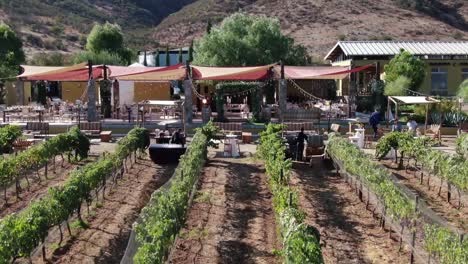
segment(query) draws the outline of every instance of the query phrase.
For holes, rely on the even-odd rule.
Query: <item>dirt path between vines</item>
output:
[[[231,263],[235,264],[244,263],[266,263],[271,264],[280,263],[279,258],[273,254],[273,250],[280,247],[276,234],[276,229],[274,213],[272,209],[272,196],[268,189],[263,167],[249,158],[234,159],[218,157],[214,157],[212,152],[211,156],[200,179],[198,193],[189,212],[185,227],[180,233],[170,257],[170,263]]]
[[[348,185],[343,178],[325,167],[321,162],[315,162],[313,168],[303,163],[294,163],[291,178],[292,184],[297,187],[300,193],[300,204],[307,214],[306,222],[320,231],[322,251],[325,263],[408,263],[410,258],[406,249],[399,253],[399,245],[397,241],[390,239],[388,233],[379,227],[378,220],[374,218],[371,212],[366,210],[365,204],[360,202],[358,197]]]
[[[468,231],[468,205],[465,203],[459,211],[456,207],[459,198],[457,192],[453,189],[451,201],[450,205],[447,201],[447,194],[446,187],[442,189],[441,196],[438,195],[439,186],[434,183],[435,179],[431,176],[430,183],[430,189],[428,188],[427,181],[427,173],[424,174],[424,184],[420,184],[419,173],[416,174],[419,176],[414,176],[414,171],[410,171],[406,172],[405,169],[397,169],[398,165],[389,160],[382,160],[381,163],[392,172],[399,180],[403,184],[414,191],[426,202],[427,206],[435,212],[439,216],[444,219],[450,224],[466,232]]]
[[[48,263],[119,263],[125,251],[132,226],[142,208],[147,204],[153,191],[163,185],[172,175],[176,165],[160,166],[156,165],[146,157],[143,159],[139,160],[128,173],[125,173],[123,179],[119,180],[117,184],[108,191],[104,202],[100,194],[98,206],[94,200],[89,216],[86,212],[86,205],[82,210],[85,218],[85,222],[90,226],[86,229],[74,228],[72,231],[74,236],[71,239],[64,228],[64,241],[61,247],[57,247],[60,239],[58,230],[51,231],[47,240],[47,255]],[[33,260],[34,263],[43,263],[40,252]]]
[[[28,190],[26,179],[21,180],[21,191],[18,199],[16,195],[15,183],[7,189],[7,193],[8,203],[5,203],[2,190],[0,201],[0,219],[12,213],[16,213],[28,206],[31,202],[40,198],[47,194],[49,188],[52,187],[61,185],[68,177],[69,173],[78,166],[82,166],[95,160],[95,157],[90,157],[86,160],[75,163],[68,163],[66,160],[62,168],[62,160],[59,155],[56,159],[55,174],[53,171],[53,162],[49,162],[48,167],[48,176],[45,180],[45,168],[40,168],[39,173],[41,179],[40,182],[35,171],[28,174],[28,178],[30,183],[30,187]]]

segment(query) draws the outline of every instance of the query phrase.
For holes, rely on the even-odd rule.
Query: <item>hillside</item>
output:
[[[187,45],[191,40],[200,36],[205,32],[208,19],[218,23],[224,17],[239,10],[247,13],[258,14],[264,14],[277,17],[281,20],[283,31],[291,36],[299,43],[304,44],[316,58],[321,59],[337,40],[388,40],[392,39],[407,40],[468,40],[468,3],[464,0],[447,0],[443,1],[433,0],[314,0],[244,0],[240,1],[218,0],[200,0],[187,6],[163,20],[156,28],[153,37],[163,44],[180,43]],[[420,6],[412,6],[412,3],[420,3]]]
[[[95,22],[115,22],[120,25],[126,34],[126,41],[133,48],[154,47],[158,43],[151,38],[150,33],[153,27],[170,14],[177,11],[182,7],[195,0],[180,0],[176,1],[168,0],[77,0],[0,0],[0,20],[10,24],[21,36],[24,42],[25,50],[29,57],[34,52],[56,50],[64,52],[71,52],[82,49],[87,35]]]
[[[172,47],[186,46],[193,40],[204,34],[208,20],[218,24],[224,17],[238,11],[254,14],[263,14],[279,18],[284,32],[292,37],[299,43],[304,44],[317,59],[321,59],[337,40],[370,40],[385,39],[414,40],[468,40],[468,2],[464,0],[278,0],[121,0],[20,0],[0,0],[0,19],[12,25],[24,41],[25,50],[29,58],[34,52],[58,50],[64,52],[72,52],[82,49],[86,40],[86,36],[94,22],[117,22],[125,32],[126,40],[130,47],[137,49],[152,49],[158,46],[168,45]]]

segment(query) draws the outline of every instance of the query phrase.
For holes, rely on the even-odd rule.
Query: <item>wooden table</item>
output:
[[[112,137],[112,131],[102,131],[101,130],[100,135],[101,142],[110,142]]]

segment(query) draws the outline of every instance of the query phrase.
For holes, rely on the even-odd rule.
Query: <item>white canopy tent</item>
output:
[[[394,118],[398,121],[398,106],[401,105],[418,104],[422,105],[426,105],[425,122],[425,130],[427,130],[428,116],[428,108],[429,104],[433,104],[440,103],[440,101],[434,98],[427,96],[388,96],[388,113],[391,113],[390,106],[390,102],[393,102],[395,105],[395,114]],[[387,120],[389,119],[387,115]]]

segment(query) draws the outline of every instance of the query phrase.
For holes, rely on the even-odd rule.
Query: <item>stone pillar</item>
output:
[[[279,121],[282,123],[284,120],[284,113],[286,112],[287,106],[287,80],[285,79],[280,79],[279,82],[278,105],[279,103]]]
[[[88,105],[87,115],[88,119],[88,122],[92,122],[97,120],[96,105],[96,91],[95,82],[93,78],[91,78],[88,82],[87,91],[87,95],[88,101],[87,105]]]
[[[183,122],[188,124],[192,124],[193,122],[193,111],[192,107],[193,103],[192,94],[193,94],[191,81],[187,79],[188,80],[184,80],[183,84],[185,96],[184,109],[185,113]]]
[[[21,105],[25,105],[24,94],[24,81],[22,80],[17,80],[16,83],[16,104]]]

